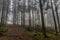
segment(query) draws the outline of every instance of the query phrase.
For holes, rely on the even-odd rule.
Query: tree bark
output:
[[[55,8],[57,19],[58,24],[59,28],[59,32],[60,30],[60,25],[59,21],[58,10],[56,5],[55,3]]]
[[[3,0],[2,7],[2,13],[1,20],[1,24],[4,24],[4,0]]]
[[[53,4],[51,0],[52,12],[53,18],[55,27],[56,35],[58,34],[57,27],[57,26],[54,13],[53,6]]]
[[[44,21],[43,11],[42,4],[42,0],[39,0],[40,6],[41,15],[42,27],[44,37],[47,37],[46,32]]]

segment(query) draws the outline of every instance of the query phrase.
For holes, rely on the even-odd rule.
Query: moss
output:
[[[28,31],[30,36],[31,36],[36,40],[42,40],[43,38],[43,37],[42,33],[35,30],[30,31],[32,32]]]
[[[6,33],[8,30],[9,29],[5,26],[0,26],[0,35]]]
[[[55,34],[47,33],[47,35],[51,38],[56,38],[56,35]]]
[[[29,35],[33,37],[34,39],[39,40],[43,40],[44,38],[44,37],[43,33],[35,30],[30,31],[32,32],[28,31]],[[48,37],[47,39],[50,39],[55,40],[56,39],[56,35],[53,33],[47,33],[49,32],[46,33]],[[57,36],[57,38],[58,38],[58,37]]]

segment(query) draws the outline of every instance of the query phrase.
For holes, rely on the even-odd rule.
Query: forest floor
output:
[[[58,35],[57,37],[55,34],[47,33],[48,37],[49,38],[44,38],[41,32],[38,32],[34,30],[32,31],[28,31],[25,29],[21,27],[8,27],[8,31],[4,34],[6,35],[0,36],[0,40],[60,40],[60,36]]]

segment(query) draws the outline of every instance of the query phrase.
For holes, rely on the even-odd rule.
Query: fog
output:
[[[40,0],[4,0],[4,4],[3,15],[3,22],[7,24],[13,24],[13,23],[21,25],[25,23],[25,25],[29,25],[29,20],[31,23],[31,25],[40,25],[41,27],[41,15],[40,10],[39,6],[40,8],[39,1]],[[45,25],[48,26],[54,26],[54,22],[52,13],[51,8],[51,0],[43,0],[42,5],[43,3],[43,7],[44,17]],[[53,7],[55,2],[56,3],[56,4],[58,7],[58,11],[59,15],[58,13],[59,16],[59,20],[60,18],[60,1],[58,0],[56,2],[54,1],[56,0],[53,0]],[[0,0],[0,21],[1,23],[2,11],[2,5],[3,7],[2,3],[3,5],[3,0]],[[56,14],[55,17],[56,19]],[[57,23],[57,18],[56,21]],[[24,22],[24,20],[25,20],[25,21]]]

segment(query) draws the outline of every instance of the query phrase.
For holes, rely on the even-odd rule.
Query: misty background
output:
[[[41,26],[41,16],[40,9],[39,0],[4,0],[4,2],[3,4],[3,0],[0,0],[0,21],[1,23],[1,18],[4,18],[2,19],[4,24],[6,23],[7,24],[13,24],[26,25],[37,26]],[[42,2],[43,6],[43,10],[44,16],[45,26],[48,27],[52,27],[50,28],[54,27],[54,22],[52,13],[51,4],[51,0],[43,0]],[[53,0],[53,8],[54,6],[54,4],[55,2],[57,7],[58,5],[57,9],[58,7],[58,11],[59,19],[60,21],[60,0]],[[55,13],[56,23],[57,21],[56,15]],[[3,9],[3,13],[2,15],[2,11]],[[3,8],[3,6],[4,6],[4,7]],[[56,8],[54,8],[54,9],[55,9]],[[58,24],[57,25],[58,27]]]

